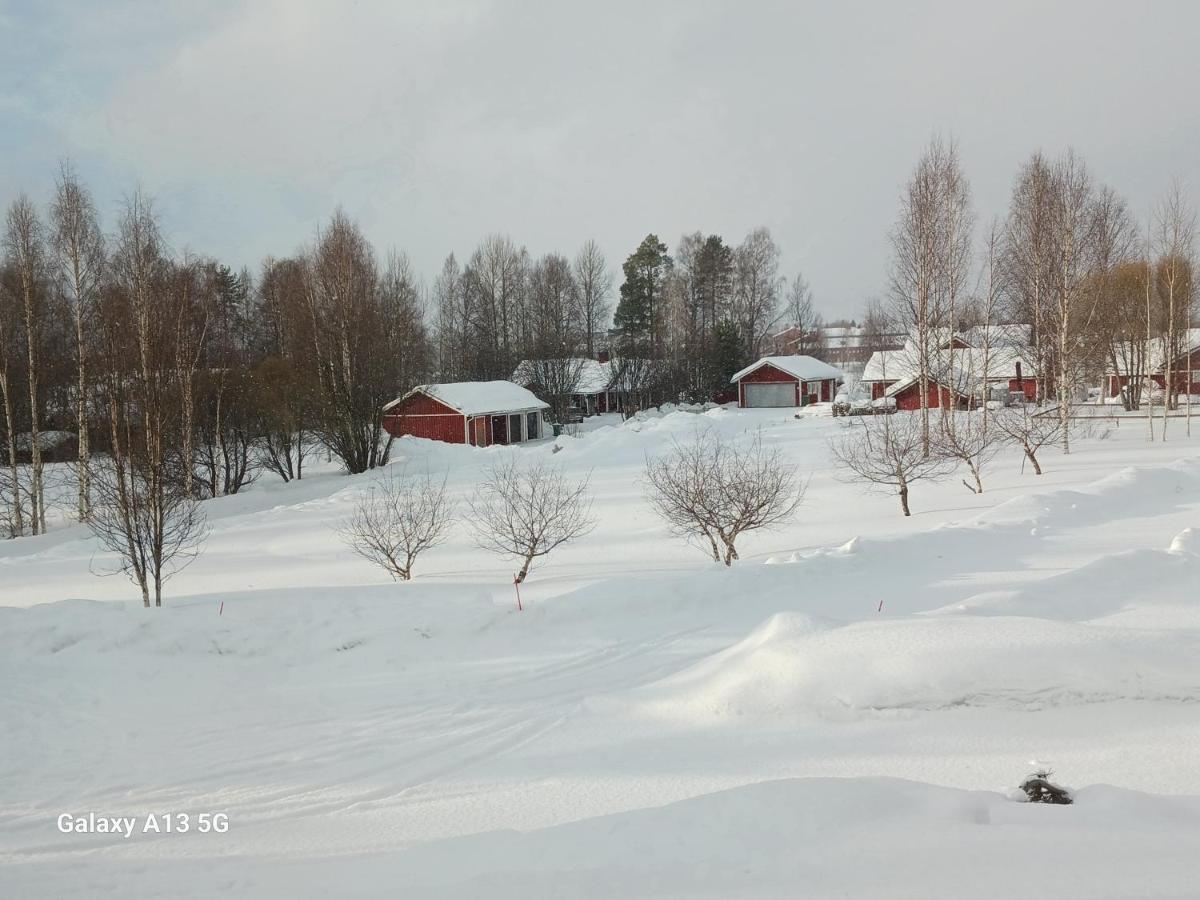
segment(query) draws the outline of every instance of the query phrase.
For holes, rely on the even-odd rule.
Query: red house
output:
[[[1113,371],[1111,362],[1106,375],[1108,397],[1118,398],[1128,385],[1131,377],[1129,370],[1132,360],[1140,358],[1136,350],[1141,350],[1143,380],[1149,379],[1159,390],[1166,390],[1166,365],[1163,358],[1168,355],[1160,338],[1145,346],[1125,345],[1117,357],[1117,369]],[[1171,393],[1175,395],[1200,395],[1200,328],[1188,329],[1184,336],[1185,347],[1171,360],[1172,384]]]
[[[929,408],[944,408],[967,409],[970,399],[965,392],[935,379],[928,379],[927,384],[927,402],[925,406]],[[891,385],[886,391],[884,396],[894,399],[898,410],[912,411],[922,409],[920,376],[911,376]]]
[[[490,381],[421,385],[383,407],[383,427],[394,437],[408,435],[452,443],[488,446],[495,444],[514,444],[541,438],[546,431],[542,412],[550,406],[522,387],[508,381]]]
[[[733,375],[730,382],[737,385],[739,406],[743,408],[762,408],[797,407],[819,402],[831,402],[836,392],[836,386],[843,378],[843,372],[811,356],[793,355],[765,357]]]

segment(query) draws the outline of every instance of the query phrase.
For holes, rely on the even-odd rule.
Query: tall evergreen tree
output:
[[[663,341],[664,289],[672,264],[666,245],[653,234],[649,234],[623,264],[625,279],[620,289],[620,299],[614,318],[614,324],[626,346],[636,346],[657,357],[661,355]]]

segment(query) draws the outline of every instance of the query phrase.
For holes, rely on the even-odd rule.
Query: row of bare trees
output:
[[[1017,173],[1005,219],[992,221],[979,249],[975,243],[972,195],[955,142],[933,139],[902,192],[900,214],[891,235],[893,252],[886,314],[892,328],[908,335],[906,367],[913,369],[920,384],[922,453],[929,455],[936,428],[930,419],[932,380],[959,386],[952,346],[955,333],[964,326],[1017,322],[1029,325],[1028,350],[1037,387],[1035,403],[1056,402],[1063,450],[1069,452],[1071,406],[1082,398],[1086,386],[1116,384],[1127,409],[1140,406],[1142,386],[1153,376],[1165,383],[1165,403],[1174,409],[1180,394],[1193,390],[1192,357],[1196,347],[1195,212],[1177,182],[1156,205],[1145,230],[1140,230],[1126,203],[1111,187],[1098,183],[1079,156],[1070,150],[1054,160],[1035,153]]]
[[[1053,410],[1040,410],[1032,405],[1004,408],[989,417],[981,411],[956,412],[943,410],[934,418],[932,431],[926,432],[926,418],[907,413],[850,418],[842,434],[830,440],[830,451],[842,477],[871,489],[897,495],[904,516],[911,516],[909,500],[911,486],[921,481],[940,481],[962,466],[971,478],[961,483],[974,494],[984,493],[984,471],[1005,447],[1018,447],[1037,475],[1043,474],[1038,454],[1042,448],[1059,440],[1063,424]]]
[[[745,534],[790,522],[804,499],[807,483],[779,447],[766,443],[761,430],[739,440],[710,429],[697,429],[688,439],[675,441],[665,452],[646,458],[643,479],[648,505],[671,531],[728,567],[739,558],[737,542]],[[984,493],[984,473],[1002,449],[1016,445],[1040,476],[1039,451],[1058,437],[1059,417],[1030,407],[1007,409],[989,418],[979,412],[943,413],[934,433],[931,452],[925,450],[921,417],[909,414],[856,418],[829,446],[842,478],[897,495],[904,515],[910,516],[909,494],[914,483],[942,479],[962,466],[971,478],[962,482],[973,493]],[[514,583],[523,583],[535,559],[587,534],[595,525],[587,477],[571,481],[561,469],[539,462],[524,464],[513,454],[489,466],[468,501],[466,523],[480,548],[519,561]],[[380,478],[363,493],[350,516],[339,525],[339,533],[350,548],[399,580],[410,580],[418,556],[447,538],[457,511],[448,496],[446,480],[400,470]]]
[[[706,430],[696,432],[690,440],[674,442],[667,452],[646,460],[644,478],[649,506],[677,536],[698,544],[713,560],[729,566],[738,559],[737,540],[746,533],[777,526],[791,519],[803,500],[806,484],[778,448],[765,445],[760,431],[747,440],[737,440]],[[589,533],[595,527],[588,477],[571,480],[562,469],[542,462],[526,463],[510,455],[488,467],[467,501],[466,523],[480,549],[518,561],[514,584],[524,583],[535,560]],[[384,475],[363,492],[350,515],[337,526],[341,538],[354,552],[388,572],[395,580],[410,581],[418,556],[447,538],[457,511],[447,492],[447,480],[401,469]]]
[[[479,547],[502,557],[515,558],[520,566],[513,583],[524,583],[535,560],[587,534],[595,526],[587,477],[573,481],[560,468],[538,462],[526,465],[512,455],[488,466],[467,503],[469,526]],[[446,478],[437,481],[428,472],[418,475],[402,469],[381,476],[364,492],[349,516],[338,525],[338,533],[351,550],[383,569],[395,580],[410,581],[418,556],[445,541],[455,521],[456,507],[448,495]]]
[[[257,289],[248,271],[236,272],[214,260],[171,251],[151,200],[139,192],[129,197],[111,231],[104,231],[93,197],[66,165],[45,211],[21,195],[4,214],[0,267],[0,436],[0,517],[7,537],[41,533],[46,527],[46,459],[74,446],[75,508],[139,588],[146,605],[161,604],[162,582],[198,550],[206,530],[200,500],[238,492],[266,470],[287,480],[302,477],[305,458],[319,447],[351,473],[386,463],[391,443],[380,422],[382,405],[427,376],[430,360],[419,287],[404,257],[392,255],[382,264],[356,225],[338,211],[309,246],[287,260],[266,260]]]

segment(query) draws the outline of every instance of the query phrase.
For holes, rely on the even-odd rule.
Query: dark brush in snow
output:
[[[1073,800],[1068,790],[1047,780],[1050,772],[1040,772],[1031,776],[1021,785],[1021,789],[1025,794],[1029,802],[1038,803],[1061,804],[1059,805],[1071,804]]]

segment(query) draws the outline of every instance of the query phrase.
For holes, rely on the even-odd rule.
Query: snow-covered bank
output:
[[[68,860],[51,878],[68,893],[100,898],[129,896],[124,886],[133,883],[164,897],[254,896],[299,898],[405,896],[448,900],[635,897],[676,898],[878,897],[901,898],[957,897],[1044,900],[1078,897],[1191,897],[1188,876],[1200,847],[1200,797],[1159,797],[1103,786],[1083,788],[1070,808],[1016,803],[997,793],[949,789],[890,779],[793,779],[745,786],[655,808],[634,810],[526,833],[489,832],[425,844],[391,854],[370,853],[334,859],[295,858],[258,860],[239,854],[233,839],[209,840],[202,857],[170,861],[152,858],[130,867],[128,846],[93,861]],[[36,892],[47,879],[50,864],[35,859],[9,870],[14,890]]]
[[[128,584],[90,574],[105,563],[82,527],[0,544],[0,548],[0,896],[413,896],[417,897],[1186,896],[1200,828],[1200,472],[1190,443],[1149,444],[1131,429],[1080,441],[1069,458],[1051,452],[1039,479],[1007,452],[985,476],[986,494],[970,495],[954,480],[913,490],[914,518],[902,519],[892,497],[865,494],[830,470],[825,442],[843,426],[829,417],[721,409],[644,417],[517,450],[456,448],[402,440],[400,460],[441,471],[459,500],[500,453],[543,455],[592,480],[599,526],[584,542],[557,550],[522,589],[527,611],[516,612],[509,563],[481,554],[463,528],[419,564],[415,582],[395,585],[343,548],[330,529],[371,481],[324,471],[291,486],[268,482],[207,505],[214,533],[203,556],[170,584],[162,611],[127,606]],[[702,424],[733,435],[756,427],[812,478],[795,523],[748,539],[742,561],[727,571],[668,535],[644,504],[639,479],[644,460]],[[173,811],[228,813],[225,835],[78,836],[56,830],[59,812],[138,816]],[[1048,810],[1008,800],[1030,757],[1048,758],[1063,781],[1082,789],[1075,807]]]

